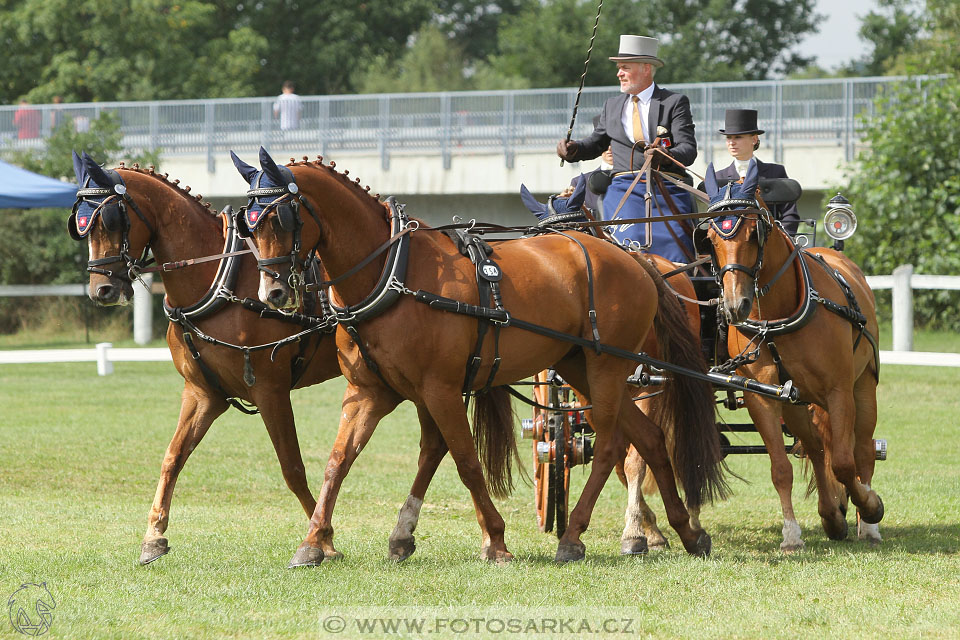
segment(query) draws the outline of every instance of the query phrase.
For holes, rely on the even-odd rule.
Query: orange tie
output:
[[[646,142],[645,128],[643,125],[639,105],[639,96],[633,96],[632,98],[634,106],[632,117],[633,134],[635,142],[638,141]]]

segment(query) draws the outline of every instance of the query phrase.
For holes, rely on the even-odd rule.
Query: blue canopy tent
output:
[[[55,207],[71,208],[76,198],[77,186],[28,171],[0,160],[0,209],[10,208],[15,209]]]

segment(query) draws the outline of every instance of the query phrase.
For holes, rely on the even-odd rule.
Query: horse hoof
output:
[[[801,541],[797,543],[792,543],[782,542],[780,545],[780,551],[786,554],[790,554],[795,553],[801,551],[805,548],[805,543]]]
[[[712,541],[710,536],[704,530],[697,539],[692,549],[688,549],[690,554],[699,557],[705,558],[710,555],[712,548]]]
[[[140,565],[146,565],[169,553],[170,548],[167,539],[163,537],[159,537],[143,542],[139,562]]]
[[[308,545],[305,545],[298,548],[290,562],[287,568],[293,568],[313,566],[318,566],[324,562],[326,558],[322,549],[313,547]]]
[[[879,506],[875,513],[870,516],[869,517],[862,512],[860,512],[860,518],[868,524],[878,524],[882,519],[884,515],[884,506],[882,500],[878,494],[877,499],[878,497]]]
[[[662,534],[656,537],[647,536],[647,541],[648,549],[652,551],[661,551],[670,549],[670,545],[669,541]]]
[[[416,548],[414,537],[403,539],[389,541],[389,554],[388,558],[393,561],[400,562],[408,558],[414,553]]]
[[[489,547],[485,546],[481,548],[480,558],[493,564],[499,565],[503,565],[511,562],[514,557],[509,551],[505,550],[492,552]]]
[[[848,535],[848,528],[846,520],[843,516],[838,513],[835,518],[829,518],[821,517],[822,526],[829,539],[836,541],[841,541],[846,539]]]
[[[555,560],[558,563],[565,563],[579,561],[585,559],[585,545],[581,542],[576,543],[564,542],[560,542],[556,553]]]
[[[629,538],[621,541],[621,555],[646,555],[648,552],[648,546],[646,537],[641,536],[639,537]]]

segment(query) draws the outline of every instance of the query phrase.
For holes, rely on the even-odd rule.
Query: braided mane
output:
[[[147,169],[141,168],[137,162],[131,167],[125,166],[124,162],[120,162],[119,169],[136,172],[140,174],[149,176],[163,182],[188,198],[193,200],[207,211],[210,215],[215,217],[220,215],[211,208],[211,202],[203,202],[201,194],[190,194],[191,186],[186,186],[180,187],[180,179],[169,180],[169,174],[165,173],[161,174],[155,171],[155,167],[152,165]]]
[[[360,179],[357,177],[352,180],[349,179],[349,171],[347,170],[340,172],[336,170],[336,161],[331,161],[328,166],[323,164],[323,156],[318,155],[316,161],[310,161],[307,156],[303,156],[301,161],[297,161],[293,158],[290,159],[286,166],[306,166],[327,171],[331,173],[345,184],[361,192],[368,197],[373,199],[382,206],[384,206],[379,193],[370,195],[370,185],[360,186]]]

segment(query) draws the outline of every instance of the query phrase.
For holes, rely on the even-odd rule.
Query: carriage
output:
[[[554,532],[559,539],[565,533],[569,508],[571,469],[590,464],[593,454],[593,434],[585,410],[571,387],[562,380],[552,368],[538,373],[528,385],[532,388],[531,417],[522,419],[520,425],[522,439],[532,441],[533,493],[537,525],[543,533]],[[714,307],[720,296],[721,290],[712,255],[700,255],[704,267],[688,277],[696,294],[702,352],[711,370],[731,370],[731,361],[726,351],[717,347],[725,341],[727,328]],[[721,455],[769,454],[766,444],[733,444],[729,434],[757,433],[757,428],[745,413],[743,391],[715,389],[716,403],[736,419],[719,419],[716,425],[721,443]],[[822,221],[823,231],[833,242],[833,248],[842,252],[845,240],[854,234],[858,222],[848,200],[839,193],[830,200]],[[786,177],[759,180],[760,197],[767,206],[795,202],[801,194],[799,183]],[[637,399],[649,397],[669,381],[662,371],[640,367],[626,382],[637,389]],[[817,246],[817,219],[801,219],[803,227],[796,236],[798,246]],[[795,435],[781,421],[786,453],[804,457]],[[886,439],[874,439],[876,461],[887,460],[887,444]],[[588,181],[589,188],[603,181]]]

